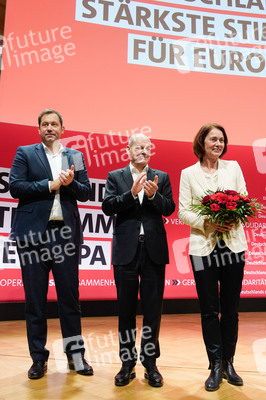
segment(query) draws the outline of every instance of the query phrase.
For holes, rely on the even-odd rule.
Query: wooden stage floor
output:
[[[120,368],[120,362],[118,354],[117,317],[82,318],[83,333],[87,350],[86,357],[94,368],[94,376],[81,376],[72,371],[66,370],[66,359],[61,350],[62,343],[58,319],[52,319],[48,321],[48,340],[47,347],[50,351],[47,375],[39,380],[29,380],[26,375],[31,364],[31,360],[28,353],[24,321],[0,321],[0,400],[70,400],[95,400],[102,399],[115,400],[151,400],[155,399],[166,400],[197,400],[201,399],[224,400],[262,400],[266,399],[266,312],[264,313],[240,313],[240,319],[239,340],[235,360],[235,368],[244,381],[244,387],[236,387],[229,384],[225,379],[217,392],[205,392],[204,383],[208,376],[208,363],[201,333],[200,318],[199,314],[163,315],[160,334],[161,356],[158,360],[157,364],[164,378],[164,386],[160,388],[152,388],[146,382],[143,376],[143,368],[139,361],[136,367],[137,377],[126,387],[115,387],[114,382],[114,376]],[[141,326],[141,315],[137,319],[139,330]]]

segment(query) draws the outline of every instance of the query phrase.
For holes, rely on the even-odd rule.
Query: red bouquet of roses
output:
[[[240,223],[249,223],[248,217],[257,217],[258,212],[264,212],[261,204],[257,202],[257,199],[252,199],[248,196],[240,194],[233,190],[218,190],[215,192],[211,191],[207,191],[205,196],[199,200],[201,204],[195,204],[191,205],[191,209],[199,215],[208,217],[210,223],[217,223],[224,225],[227,223],[234,223],[236,227]],[[214,235],[221,239],[226,235],[226,237],[230,237],[230,232],[221,232],[215,231]]]

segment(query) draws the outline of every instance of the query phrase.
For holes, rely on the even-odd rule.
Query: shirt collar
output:
[[[60,142],[60,147],[58,152],[55,154],[51,153],[51,152],[46,145],[42,142],[43,147],[46,154],[48,153],[54,156],[57,155],[58,155],[63,152],[64,148],[62,144]]]
[[[147,164],[140,173],[138,170],[139,169],[136,169],[130,162],[130,170],[132,174],[140,174],[142,172],[146,172],[147,173],[149,168],[148,164]]]

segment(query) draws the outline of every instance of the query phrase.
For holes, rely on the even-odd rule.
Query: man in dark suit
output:
[[[136,317],[138,293],[139,289],[143,313],[143,323],[141,339],[140,359],[146,370],[144,375],[150,385],[156,387],[162,386],[163,378],[156,366],[156,359],[160,354],[159,343],[158,339],[162,309],[165,275],[165,266],[169,261],[166,233],[162,216],[170,216],[175,209],[170,181],[168,174],[164,172],[150,168],[148,164],[151,154],[151,143],[148,137],[142,134],[135,134],[130,138],[127,150],[131,163],[124,168],[113,171],[108,174],[102,208],[106,215],[117,215],[115,228],[113,233],[112,260],[117,291],[119,314],[119,335],[120,357],[123,366],[115,378],[115,385],[120,386],[127,385],[135,376],[135,365],[137,361],[137,352],[135,347],[136,331]]]
[[[67,355],[69,368],[83,375],[93,375],[93,369],[86,361],[84,357],[84,345],[81,334],[81,317],[79,301],[79,289],[78,268],[81,243],[83,239],[81,226],[77,204],[77,200],[85,202],[89,199],[91,190],[84,159],[82,153],[72,149],[64,148],[60,142],[60,138],[64,131],[62,117],[57,111],[48,109],[43,111],[38,118],[39,128],[42,143],[18,147],[10,172],[10,192],[13,197],[20,199],[12,225],[10,237],[16,240],[18,253],[20,261],[25,295],[25,308],[28,344],[33,363],[27,374],[30,379],[39,379],[46,373],[49,351],[45,348],[47,337],[47,330],[46,309],[49,273],[52,269],[58,299],[58,304],[64,351]]]

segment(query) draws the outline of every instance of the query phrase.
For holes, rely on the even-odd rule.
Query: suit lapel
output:
[[[155,171],[149,167],[148,169],[147,176],[147,180],[149,180],[153,181],[155,177]]]
[[[199,185],[206,191],[206,189],[209,189],[208,186],[204,173],[201,168],[199,161],[196,165],[195,163],[194,177]],[[222,190],[223,188],[224,190],[224,183],[226,180],[228,172],[224,167],[223,160],[218,159],[218,188]]]
[[[125,182],[129,188],[131,188],[133,184],[133,180],[129,165],[126,166],[126,167],[121,170],[121,176],[122,178]]]
[[[121,171],[121,176],[122,178],[126,184],[129,190],[132,188],[133,183],[133,179],[129,164],[123,169]],[[137,202],[138,206],[141,206],[138,198]],[[145,194],[143,197],[143,201],[145,200]],[[143,204],[143,202],[141,203]]]
[[[199,162],[195,164],[195,167],[193,173],[194,177],[197,182],[197,183],[204,191],[205,192],[207,188],[208,190],[208,185],[206,181],[205,177],[200,165],[200,162]]]
[[[36,153],[47,173],[50,180],[53,180],[53,178],[50,166],[46,155],[44,150],[43,145],[44,144],[40,143],[36,146],[35,151],[36,149]]]
[[[79,170],[83,168],[79,165],[77,165],[81,163],[76,162],[74,165],[73,157],[72,159],[71,153],[68,148],[64,147],[63,151],[62,152],[62,170],[67,171],[65,170],[70,169],[72,164],[73,164],[75,168],[75,172],[77,170]],[[78,159],[77,161],[79,161]]]

